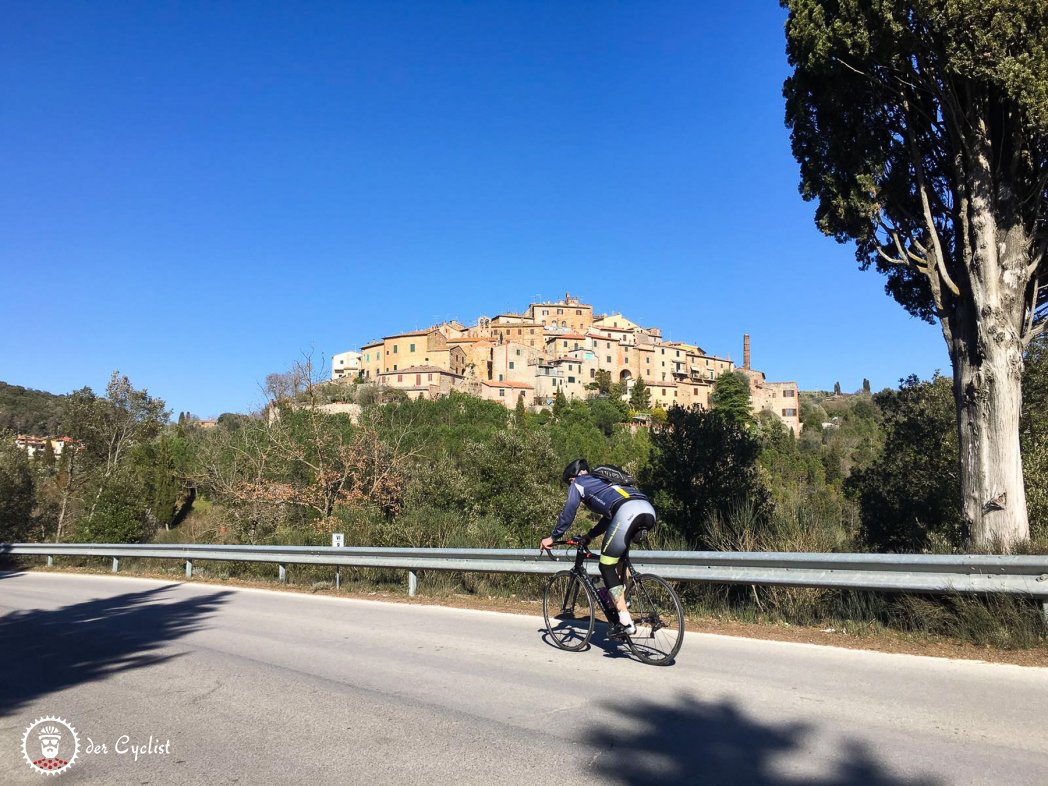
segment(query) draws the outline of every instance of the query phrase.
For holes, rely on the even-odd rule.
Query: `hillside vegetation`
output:
[[[290,396],[274,398],[271,418],[226,414],[208,431],[188,419],[172,426],[164,403],[115,374],[103,396],[84,389],[61,399],[61,418],[81,448],[29,459],[6,438],[0,448],[0,541],[77,540],[95,542],[144,541],[323,545],[338,531],[353,545],[427,547],[534,548],[552,527],[566,495],[558,477],[565,463],[577,457],[627,467],[654,501],[660,521],[648,547],[696,550],[957,552],[970,547],[959,514],[949,380],[908,378],[897,389],[849,394],[804,393],[801,402],[804,430],[796,438],[769,412],[755,418],[728,395],[717,396],[713,410],[652,410],[650,430],[631,423],[637,410],[615,390],[578,401],[557,400],[552,410],[535,414],[456,393],[434,401],[388,398],[366,384],[348,386],[345,397],[358,403],[357,415],[325,413],[316,407],[332,398],[330,387],[306,381]],[[936,630],[1017,647],[1041,639],[1045,628],[1036,604],[1017,602],[1007,608],[965,605],[949,599],[898,598],[824,590],[688,585],[686,593],[693,607],[736,616],[754,615],[799,623],[843,619],[906,627],[934,625]],[[1044,489],[1048,433],[1041,400],[1032,390],[1026,428],[1029,486]],[[464,575],[439,579],[461,591],[530,594],[536,589],[529,577]],[[1033,387],[1044,383],[1046,354],[1035,346],[1027,375]],[[1044,504],[1032,506],[1036,536],[1024,549],[1044,550]],[[223,574],[253,576],[265,567],[229,564]],[[980,632],[958,619],[992,620]],[[581,513],[574,531],[589,529],[588,514]],[[303,577],[324,572],[301,567]]]
[[[63,397],[49,393],[0,382],[0,430],[9,430],[18,433],[53,436],[58,434],[61,424]]]

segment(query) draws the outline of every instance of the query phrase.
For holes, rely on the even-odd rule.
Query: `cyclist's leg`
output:
[[[622,557],[627,553],[631,541],[638,531],[650,529],[654,524],[654,508],[645,500],[628,500],[619,507],[612,519],[602,545],[599,569],[619,613],[620,623],[628,627],[632,622],[627,608],[620,568]]]

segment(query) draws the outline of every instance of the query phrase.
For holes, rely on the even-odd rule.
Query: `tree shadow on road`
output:
[[[168,585],[148,590],[86,601],[52,610],[38,609],[12,612],[0,618],[0,717],[13,714],[26,704],[42,696],[129,670],[164,662],[177,656],[156,652],[165,644],[197,630],[206,616],[215,611],[231,592],[225,591],[168,602],[157,602],[178,585]]]
[[[941,786],[943,782],[926,775],[893,773],[876,760],[867,746],[856,740],[849,741],[836,755],[835,760],[818,769],[822,775],[812,775],[810,768],[803,774],[789,774],[777,765],[787,758],[794,762],[810,749],[811,728],[804,723],[770,724],[748,716],[730,701],[706,702],[684,697],[675,706],[652,702],[612,703],[608,708],[623,717],[626,723],[584,729],[585,742],[601,751],[591,767],[610,783],[637,784],[728,786]]]

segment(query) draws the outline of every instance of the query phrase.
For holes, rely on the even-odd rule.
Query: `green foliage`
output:
[[[771,522],[773,533],[753,533],[761,541],[759,550],[788,550],[815,551],[845,549],[851,546],[857,533],[857,505],[844,496],[839,475],[843,463],[834,443],[829,446],[796,439],[773,413],[761,412],[759,434],[761,443],[760,466],[764,482],[769,491],[774,507]]]
[[[407,400],[375,408],[374,412],[383,438],[387,440],[399,439],[404,450],[435,458],[445,453],[460,457],[468,443],[488,440],[496,433],[506,428],[510,420],[510,413],[500,403],[484,400],[454,391],[448,396],[433,400],[420,399],[412,401]]]
[[[885,434],[883,450],[870,467],[853,472],[845,485],[861,504],[861,536],[864,544],[875,551],[918,552],[941,546],[961,547],[967,537],[961,525],[958,451],[951,380],[938,376],[924,383],[911,375],[897,391],[884,391],[875,395],[875,401],[883,413]]]
[[[155,527],[168,528],[173,522],[181,501],[187,490],[183,478],[187,477],[189,471],[186,439],[165,432],[153,441],[133,445],[131,460],[141,486],[148,521]]]
[[[955,281],[964,282],[967,244],[960,205],[969,205],[968,183],[977,169],[969,157],[976,148],[992,151],[994,183],[1002,196],[994,209],[1012,214],[1006,223],[1032,230],[1043,217],[1043,173],[1048,145],[1048,15],[1041,0],[921,2],[886,0],[876,3],[840,3],[833,0],[781,0],[790,12],[787,24],[787,53],[795,72],[785,83],[787,123],[792,129],[793,152],[801,166],[803,197],[819,201],[815,220],[822,231],[842,242],[854,238],[863,269],[873,264],[887,277],[886,289],[909,313],[932,322],[936,310],[930,279],[915,265],[894,264],[877,253],[881,246],[889,257],[899,256],[892,237],[877,237],[882,227],[891,227],[914,254],[925,257],[909,239],[923,239],[928,252],[926,208],[941,236],[942,262]]]
[[[526,409],[524,399],[524,393],[522,390],[518,397],[515,408],[514,417],[514,422],[518,425],[524,425],[526,422]]]
[[[61,423],[61,413],[64,397],[41,391],[29,389],[0,382],[0,430],[8,429],[14,432],[46,436],[58,435]]]
[[[715,382],[713,391],[710,397],[710,404],[712,409],[721,413],[740,427],[748,430],[754,428],[755,422],[752,410],[749,380],[742,372],[736,371],[722,373]]]
[[[538,534],[551,527],[562,501],[555,483],[559,470],[549,435],[541,431],[515,429],[500,432],[487,442],[470,444],[465,457],[463,469],[470,482],[467,512],[474,520],[488,522],[502,537],[506,545],[522,546],[538,540]]]
[[[629,396],[629,404],[632,409],[640,411],[646,411],[650,409],[651,405],[651,393],[643,379],[639,377],[634,384]]]
[[[668,411],[666,425],[653,429],[651,461],[640,479],[644,487],[653,492],[660,519],[685,538],[692,548],[709,548],[712,544],[709,531],[709,519],[717,516],[726,517],[732,509],[742,505],[749,506],[754,520],[762,521],[768,514],[769,496],[759,476],[757,461],[760,450],[760,443],[732,418],[720,411],[688,410],[675,406]]]
[[[34,482],[28,459],[25,453],[14,445],[14,435],[0,430],[0,542],[19,542],[27,540],[32,528],[32,516],[34,505]]]
[[[108,384],[105,398],[96,396],[91,389],[86,387],[71,394],[64,402],[63,416],[64,430],[84,444],[79,457],[90,466],[100,468],[107,474],[112,473],[121,462],[131,445],[148,441],[159,434],[170,414],[162,400],[151,397],[145,389],[136,390],[127,378],[114,371]]]
[[[591,383],[595,388],[599,395],[607,396],[611,393],[612,385],[612,380],[610,371],[606,369],[598,369],[595,374],[594,383]]]
[[[131,472],[120,472],[107,478],[99,491],[92,509],[92,514],[81,521],[76,532],[76,539],[81,542],[108,543],[131,543],[143,541],[153,534],[156,528],[150,525],[141,482]]]
[[[558,387],[556,392],[552,409],[552,413],[555,419],[560,416],[568,405],[568,401],[563,391],[563,387]]]
[[[1032,539],[1048,539],[1048,340],[1043,336],[1030,344],[1026,355],[1023,383],[1023,405],[1020,433],[1023,455],[1023,465]]]
[[[820,393],[803,392],[801,398],[802,433],[799,439],[801,451],[818,456],[824,467],[829,481],[837,485],[855,469],[868,466],[878,454],[882,440],[879,409],[872,397],[862,393],[839,396]]]

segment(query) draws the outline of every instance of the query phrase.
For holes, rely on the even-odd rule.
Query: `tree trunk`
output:
[[[982,358],[965,351],[958,352],[954,364],[954,392],[959,414],[960,477],[964,519],[968,525],[974,547],[981,550],[996,546],[1009,550],[1013,545],[1028,538],[1028,520],[1019,441],[1019,421],[1021,405],[1021,387],[1019,375],[1015,371],[1014,354],[1022,351],[994,345]]]
[[[967,254],[967,282],[972,298],[957,298],[946,333],[953,363],[953,378],[958,417],[962,511],[975,548],[981,550],[997,547],[1007,551],[1030,536],[1019,437],[1019,426],[1022,398],[1024,296],[1027,280],[1025,269],[1030,245],[1022,229],[1000,230],[989,189],[988,167],[978,166],[972,185],[964,236]]]

